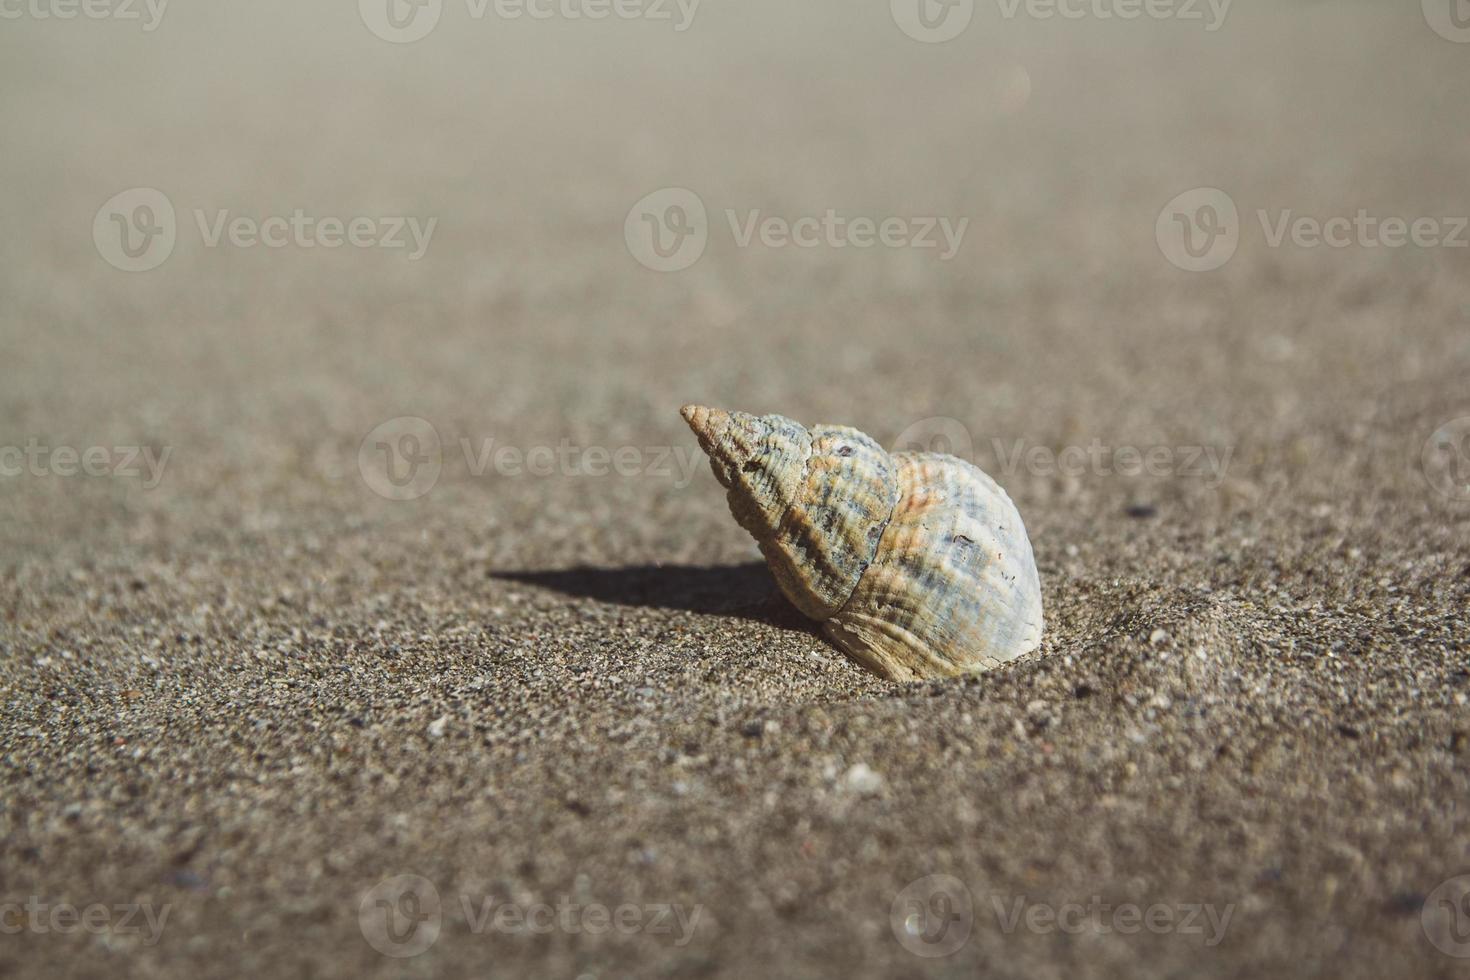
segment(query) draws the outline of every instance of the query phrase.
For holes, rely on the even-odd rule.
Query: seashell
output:
[[[689,405],[681,413],[707,454],[737,522],[754,537],[783,594],[805,615],[822,623],[825,636],[858,663],[886,679],[907,680],[984,671],[1032,653],[1039,647],[1043,620],[1038,572],[1021,517],[1004,491],[978,467],[952,456],[932,453],[887,453],[875,440],[851,427],[820,425],[810,429],[780,415],[759,416]]]

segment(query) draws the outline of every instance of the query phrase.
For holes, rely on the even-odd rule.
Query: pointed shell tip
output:
[[[713,436],[715,431],[722,428],[721,421],[728,421],[728,414],[702,405],[689,404],[682,407],[680,414],[695,434],[703,438]]]

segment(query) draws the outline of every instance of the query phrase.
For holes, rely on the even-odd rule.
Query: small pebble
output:
[[[854,792],[862,796],[873,796],[879,794],[885,785],[882,775],[872,769],[865,763],[859,762],[851,767],[846,773],[845,780],[847,787]]]

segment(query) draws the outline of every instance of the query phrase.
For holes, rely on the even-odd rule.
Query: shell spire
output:
[[[809,429],[781,415],[760,416],[688,404],[681,412],[709,459],[734,517],[756,540],[783,593],[804,614],[823,623],[825,635],[856,661],[884,678],[911,679],[984,670],[1034,651],[1040,644],[1042,617],[1039,578],[1021,519],[1005,492],[977,467],[951,456],[926,453],[887,453],[875,440],[850,427],[819,425]]]
[[[823,621],[839,610],[852,593],[876,551],[879,538],[899,496],[889,456],[878,444],[853,428],[819,426],[812,430],[780,415],[760,416],[690,405],[681,410],[726,492],[732,515],[755,538],[785,595],[807,616]]]

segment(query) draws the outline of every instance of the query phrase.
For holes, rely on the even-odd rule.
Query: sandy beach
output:
[[[28,0],[0,29],[0,679],[0,975],[19,977],[1454,977],[1470,964],[1470,633],[1470,183],[1470,43],[1429,4],[1175,5],[1129,20],[1109,5],[959,4],[967,24],[915,20],[906,4],[628,4],[599,20],[574,3],[523,16],[459,0],[386,19],[375,4],[95,7],[109,16],[64,18],[61,0]],[[895,685],[863,672],[781,597],[678,413],[687,402],[859,427],[884,444],[947,447],[990,472],[1017,504],[1034,547],[1047,614],[1040,657],[970,678]]]

